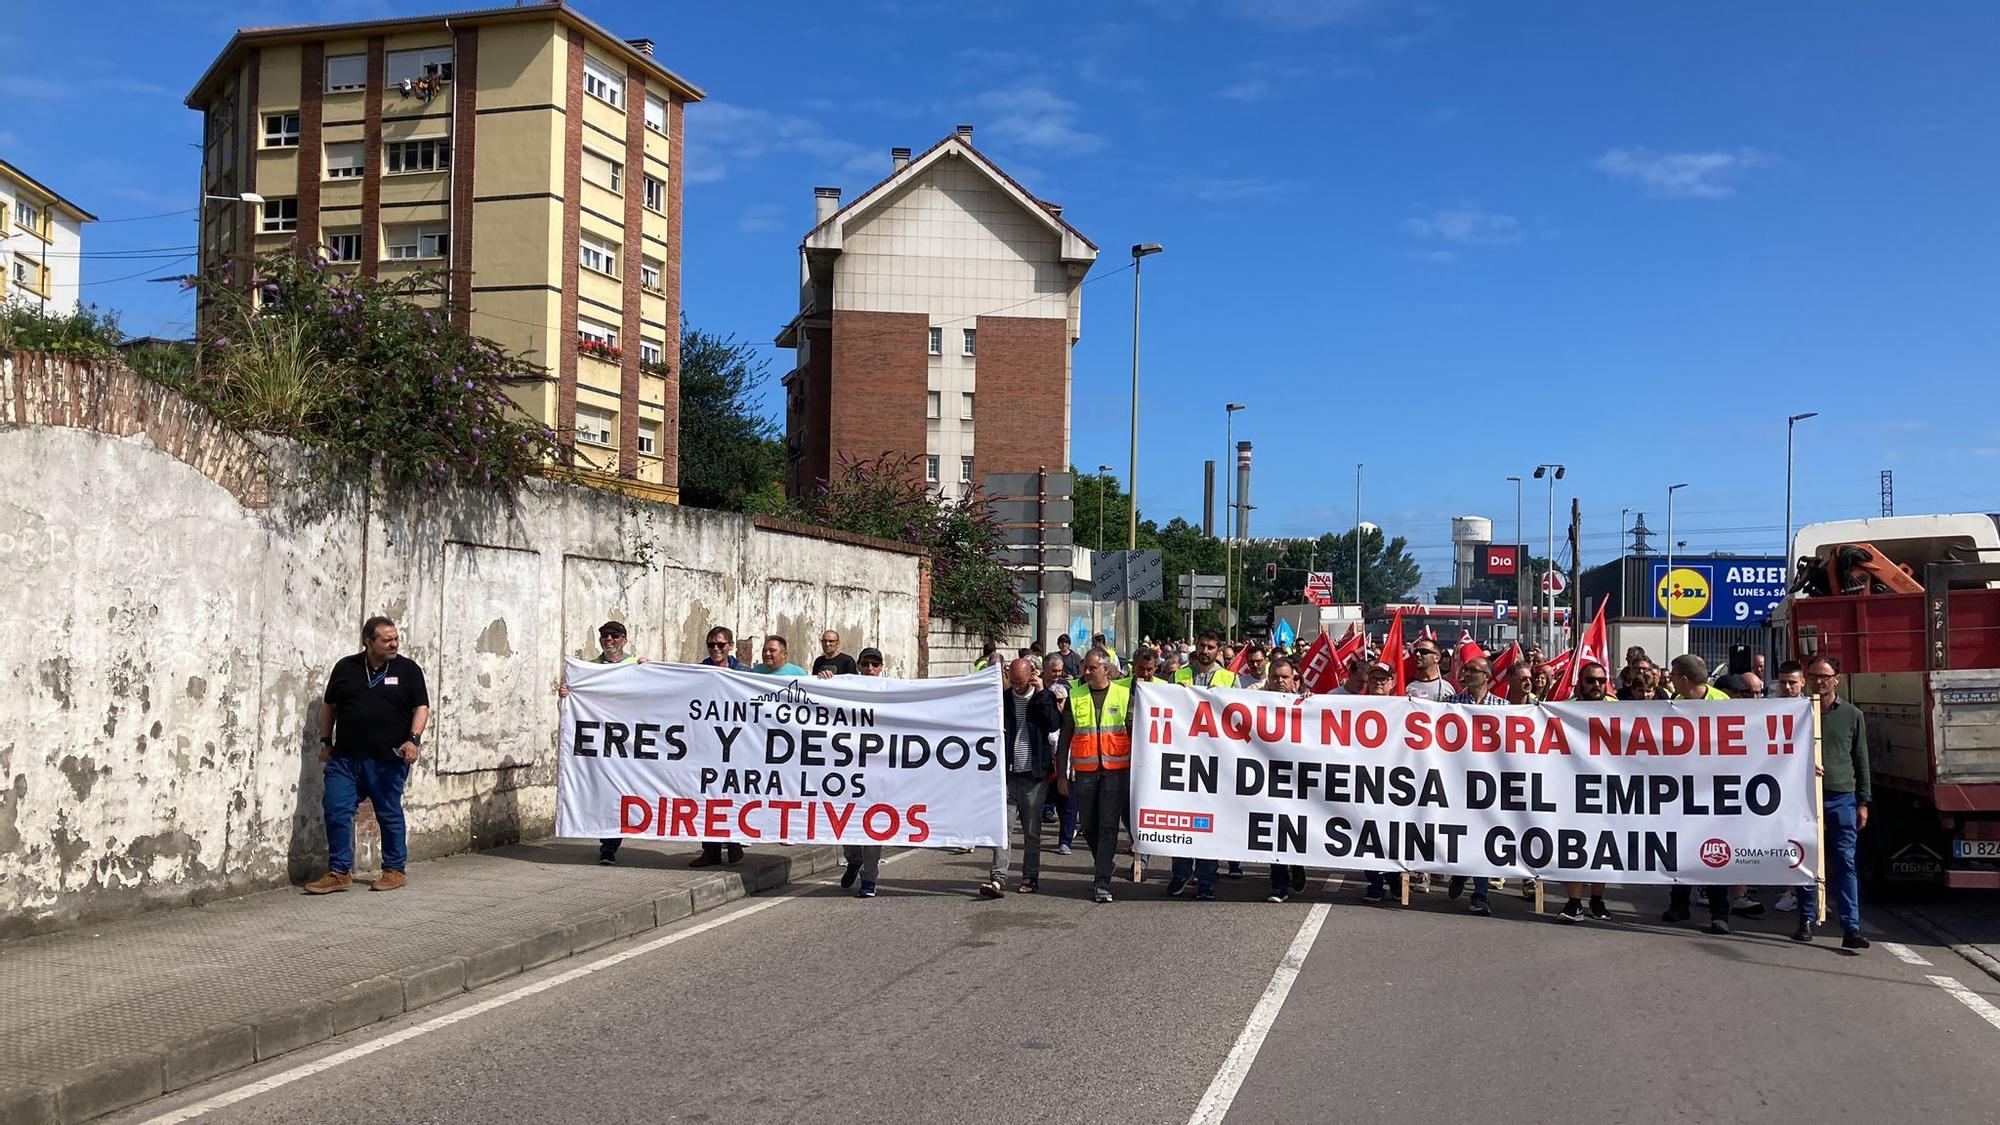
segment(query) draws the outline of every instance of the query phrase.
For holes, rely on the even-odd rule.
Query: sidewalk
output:
[[[1993,978],[2000,981],[2000,894],[1992,891],[1959,891],[1956,896],[1943,901],[1892,906],[1889,911],[1932,938],[1972,961]]]
[[[833,847],[754,847],[738,865],[689,870],[694,851],[626,843],[616,867],[596,866],[594,841],[548,841],[412,864],[408,888],[380,895],[357,883],[352,891],[316,898],[290,888],[0,944],[0,1122],[27,1123],[83,1121],[531,969],[840,864]]]

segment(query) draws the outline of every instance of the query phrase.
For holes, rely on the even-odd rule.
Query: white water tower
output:
[[[1492,542],[1492,521],[1474,514],[1452,518],[1452,538],[1454,549],[1454,585],[1462,591],[1472,580],[1476,572],[1475,562],[1478,551]]]

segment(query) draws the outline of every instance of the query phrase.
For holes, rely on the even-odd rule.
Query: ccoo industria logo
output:
[[[1138,815],[1138,828],[1143,829],[1195,833],[1211,833],[1215,830],[1213,813],[1141,808]]]

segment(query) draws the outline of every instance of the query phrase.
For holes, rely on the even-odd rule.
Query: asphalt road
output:
[[[1332,903],[1285,999],[1227,1108],[1227,1122],[1422,1121],[1993,1121],[2000,1097],[2000,1028],[1928,977],[1943,975],[1998,1003],[2000,983],[1883,914],[1869,923],[1929,966],[1906,963],[1879,941],[1864,957],[1786,941],[1787,919],[1748,924],[1726,939],[1657,924],[1659,889],[1616,895],[1621,921],[1570,926],[1531,917],[1523,900],[1496,893],[1494,918],[1475,919],[1437,893],[1406,908],[1363,906],[1357,877],[1330,891],[1318,873],[1304,903],[1265,904],[1262,871],[1222,884],[1223,902],[1160,899],[1160,883],[1118,884],[1119,903],[1090,904],[1083,856],[1053,858],[1040,895],[987,902],[970,894],[985,858],[916,851],[883,869],[883,896],[863,902],[821,883],[702,916],[623,948],[648,950],[587,975],[576,968],[621,951],[618,945],[136,1109],[115,1120],[136,1123],[191,1105],[213,1122],[397,1121],[1027,1123],[1186,1122],[1195,1114],[1317,903]],[[397,1034],[409,1037],[362,1057],[348,1057]],[[496,1005],[516,988],[544,990]]]

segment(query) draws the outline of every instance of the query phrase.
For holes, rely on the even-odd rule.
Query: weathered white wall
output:
[[[29,420],[35,402],[0,360],[0,585],[16,609],[0,640],[0,675],[9,703],[0,713],[0,937],[153,906],[201,901],[317,874],[325,865],[315,711],[331,663],[358,648],[358,623],[375,612],[399,621],[406,653],[426,668],[434,707],[433,729],[405,797],[413,856],[432,856],[547,834],[553,826],[556,686],[564,654],[594,655],[595,626],[610,617],[629,622],[634,650],[651,658],[698,659],[709,626],[730,625],[745,648],[764,632],[784,632],[807,658],[823,627],[883,649],[892,667],[918,674],[918,557],[770,529],[733,515],[639,502],[588,488],[535,482],[510,504],[474,494],[411,502],[362,490],[310,500],[280,483],[294,468],[288,452],[273,451],[271,506],[253,508],[145,432],[118,437],[80,416],[52,426]]]

